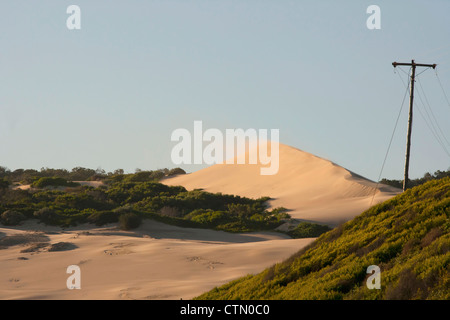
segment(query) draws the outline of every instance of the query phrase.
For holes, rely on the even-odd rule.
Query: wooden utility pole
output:
[[[405,160],[404,178],[403,185],[403,191],[407,190],[409,179],[408,175],[409,171],[409,160],[410,156],[411,136],[412,129],[413,111],[414,88],[415,78],[415,73],[416,67],[430,67],[434,69],[436,68],[436,64],[417,64],[413,59],[410,63],[400,63],[394,62],[391,64],[395,67],[400,66],[411,66],[410,91],[410,104],[408,121],[407,138],[407,142]]]

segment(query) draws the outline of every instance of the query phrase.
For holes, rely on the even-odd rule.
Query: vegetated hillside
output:
[[[373,207],[354,219],[322,235],[308,247],[303,249],[285,261],[275,265],[259,274],[239,279],[202,295],[197,299],[450,299],[450,177],[434,180],[409,190],[385,202]],[[369,276],[366,269],[371,265],[378,265],[381,271],[381,289],[368,289],[366,283]]]
[[[166,223],[187,227],[208,228],[232,232],[244,232],[266,230],[273,230],[290,218],[283,208],[267,209],[267,197],[255,199],[217,193],[211,193],[200,190],[187,191],[183,186],[168,186],[158,182],[163,171],[142,171],[134,174],[116,174],[108,176],[100,187],[96,188],[71,182],[62,177],[41,177],[33,182],[30,189],[24,190],[11,188],[8,180],[0,178],[0,224],[11,226],[20,224],[27,219],[35,219],[46,224],[66,227],[84,223],[91,223],[99,226],[108,223],[117,223],[125,229],[137,228],[143,218],[149,218]],[[309,236],[309,232],[320,232],[320,227],[313,224],[292,231],[292,237],[302,237]]]

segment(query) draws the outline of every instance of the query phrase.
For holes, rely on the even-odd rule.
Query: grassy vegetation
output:
[[[34,181],[31,185],[32,187],[39,188],[43,188],[51,186],[52,187],[74,187],[79,186],[79,184],[74,182],[70,182],[63,178],[55,177],[43,177]]]
[[[287,232],[287,234],[291,236],[293,238],[311,238],[318,237],[322,234],[330,230],[331,230],[331,228],[325,225],[321,225],[313,223],[307,222],[301,222],[293,229]]]
[[[76,167],[71,170],[62,169],[42,168],[40,171],[32,169],[17,169],[12,171],[5,167],[0,166],[0,189],[4,183],[20,182],[23,184],[31,184],[42,178],[48,179],[55,178],[65,179],[67,181],[105,181],[117,179],[133,179],[142,181],[157,180],[161,179],[163,177],[177,175],[186,173],[183,169],[179,168],[167,169],[168,168],[149,171],[143,171],[137,168],[135,174],[124,174],[124,169],[118,169],[113,172],[107,172],[99,168],[95,170],[81,167]]]
[[[432,180],[441,179],[445,177],[450,177],[450,169],[449,169],[445,171],[438,170],[432,174],[428,172],[424,174],[425,175],[421,178],[420,178],[409,180],[408,186],[409,188],[413,187],[418,186]],[[398,180],[386,179],[384,178],[379,182],[386,185],[388,185],[401,189],[403,188],[403,180]]]
[[[50,225],[71,226],[86,222],[101,225],[117,221],[124,230],[138,227],[143,218],[150,218],[163,222],[188,227],[208,228],[233,232],[241,232],[265,230],[273,230],[290,217],[283,208],[268,210],[266,204],[268,198],[252,199],[236,196],[210,193],[200,190],[188,191],[180,186],[167,186],[157,181],[167,175],[183,173],[177,169],[173,170],[139,171],[134,174],[125,174],[121,173],[109,175],[104,181],[106,185],[96,188],[75,184],[60,177],[45,177],[35,178],[30,190],[14,190],[4,183],[0,189],[0,222],[6,225],[18,224],[27,219],[33,218]],[[53,186],[65,186],[54,191]]]
[[[405,192],[388,201],[373,207],[354,219],[322,235],[314,242],[285,261],[275,265],[256,275],[249,275],[203,294],[197,299],[439,299],[450,300],[450,177],[437,180],[433,180]],[[378,265],[381,270],[381,289],[368,289],[366,285],[367,269],[371,265]]]

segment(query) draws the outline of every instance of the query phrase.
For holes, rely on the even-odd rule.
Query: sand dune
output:
[[[257,273],[276,262],[282,261],[314,239],[289,239],[281,234],[268,233],[233,234],[217,231],[200,229],[180,228],[146,220],[141,227],[131,232],[118,230],[113,226],[94,228],[87,224],[83,228],[63,229],[42,225],[29,220],[22,226],[14,228],[0,228],[0,299],[189,299],[222,284],[250,273]],[[67,290],[66,281],[69,276],[66,272],[68,265],[79,265],[81,272],[81,290]]]
[[[352,172],[329,161],[292,147],[279,144],[279,172],[274,175],[260,175],[260,164],[217,164],[190,174],[182,175],[161,181],[168,185],[182,185],[189,190],[199,188],[212,192],[220,192],[254,198],[265,196],[271,197],[270,206],[275,207],[284,207],[291,210],[290,213],[293,218],[317,222],[334,226],[342,222],[347,221],[369,208],[373,198],[374,204],[385,200],[399,193],[400,190],[387,186],[379,185]]]

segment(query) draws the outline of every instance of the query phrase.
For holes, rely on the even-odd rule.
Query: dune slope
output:
[[[261,164],[217,164],[190,174],[182,175],[166,179],[161,182],[170,185],[181,185],[190,190],[200,188],[210,192],[220,192],[254,198],[268,196],[272,198],[270,202],[271,207],[284,207],[290,210],[290,214],[293,218],[327,224],[333,226],[351,219],[370,207],[373,198],[373,205],[386,200],[399,193],[398,189],[383,185],[378,186],[373,182],[355,174],[350,171],[331,162],[287,145],[279,144],[279,172],[274,175],[260,175]]]

